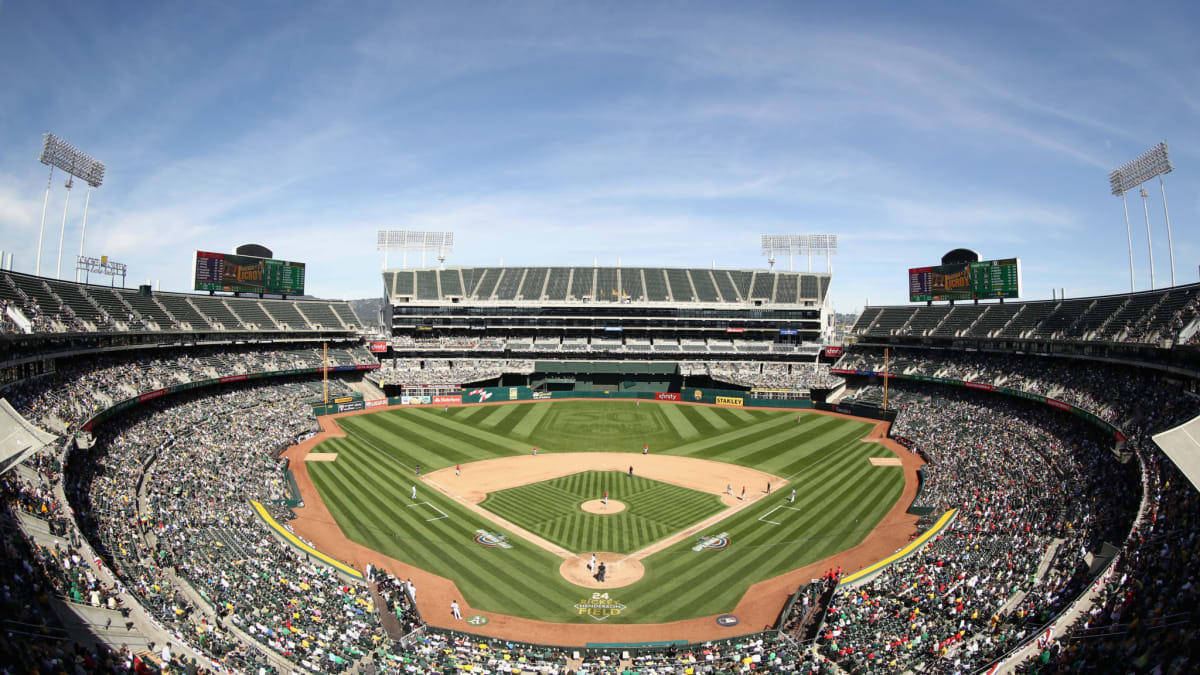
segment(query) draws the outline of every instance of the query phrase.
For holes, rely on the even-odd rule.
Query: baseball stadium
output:
[[[0,111],[0,367],[0,675],[494,675],[1019,675],[1200,673],[1200,285],[1196,280],[1195,67],[1196,5],[1166,0],[1133,14],[1102,6],[878,3],[815,12],[793,3],[287,3],[0,3]]]

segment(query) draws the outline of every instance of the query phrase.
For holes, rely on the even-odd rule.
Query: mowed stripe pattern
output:
[[[695,540],[681,542],[644,559],[646,577],[619,591],[627,610],[608,621],[626,623],[674,621],[731,610],[750,585],[826,557],[860,542],[899,497],[903,487],[902,468],[871,466],[867,458],[894,456],[878,444],[859,442],[871,425],[850,419],[793,412],[707,408],[684,405],[599,401],[567,401],[451,408],[398,409],[338,420],[349,436],[325,441],[314,451],[339,453],[336,462],[307,463],[307,469],[342,530],[353,540],[395,558],[453,579],[475,609],[550,621],[590,623],[573,608],[582,590],[558,576],[559,558],[514,536],[511,549],[487,548],[473,542],[478,530],[497,531],[489,520],[416,480],[416,464],[425,472],[472,461],[529,453],[536,444],[540,453],[601,450],[639,453],[646,443],[652,452],[701,458],[748,466],[788,478],[791,485],[755,502],[703,534],[728,533],[727,548],[694,552]],[[578,502],[601,495],[577,473],[539,496],[546,505],[527,516],[545,525],[553,540],[592,537],[590,543],[571,550],[618,550],[624,540],[589,533]],[[665,509],[652,518],[633,520],[628,538],[656,541],[686,526],[687,522],[658,537],[650,528],[677,523]],[[414,483],[419,491],[415,502],[409,498]]]
[[[617,471],[587,471],[580,473],[491,493],[480,505],[504,518],[575,553],[602,551],[621,553],[631,553],[720,511],[723,507],[719,498],[713,495]],[[579,510],[583,502],[601,498],[607,492],[610,499],[625,503],[626,510],[611,514],[592,514]]]

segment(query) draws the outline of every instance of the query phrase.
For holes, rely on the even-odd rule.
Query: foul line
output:
[[[943,529],[957,513],[958,509],[951,509],[943,514],[936,523],[920,536],[911,542],[899,551],[888,557],[870,566],[853,573],[843,578],[839,583],[839,587],[847,586],[890,565],[894,562],[909,555],[927,543],[931,538],[940,533]]]
[[[783,524],[775,521],[767,520],[766,521],[766,517],[770,515],[776,511],[780,509],[786,509],[796,511],[802,510],[793,507],[785,506],[780,505],[776,507],[770,511],[762,515],[758,520],[764,522],[774,525],[779,525]]]
[[[442,515],[438,517],[425,519],[425,522],[429,522],[438,520],[448,518],[447,514],[443,512],[437,507],[431,503],[427,502],[421,502],[407,505],[408,509],[415,506],[428,506]]]

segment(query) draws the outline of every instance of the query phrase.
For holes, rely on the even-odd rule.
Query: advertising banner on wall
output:
[[[461,395],[439,395],[433,397],[433,403],[438,404],[461,404],[462,400]]]
[[[664,393],[660,392],[655,394],[656,400],[675,401],[681,401],[681,396],[677,393]]]
[[[369,345],[369,350],[374,353],[380,353],[387,352],[388,348],[388,343],[385,341],[372,341]]]

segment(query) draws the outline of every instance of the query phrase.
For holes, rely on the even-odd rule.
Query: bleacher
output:
[[[546,300],[561,301],[566,299],[569,288],[570,275],[571,271],[569,268],[551,268],[545,291]]]
[[[621,287],[622,297],[627,298],[635,302],[639,302],[645,299],[642,277],[642,270],[637,268],[625,268],[621,270]]]
[[[673,268],[666,270],[668,283],[674,302],[691,302],[695,300],[686,270]]]
[[[113,321],[125,323],[130,319],[131,310],[113,290],[103,287],[94,286],[89,288],[89,294],[108,314]]]
[[[225,330],[241,330],[245,328],[240,319],[235,316],[224,302],[223,298],[212,296],[196,296],[188,299],[194,305],[201,314],[209,319],[210,323],[214,322]]]
[[[341,323],[346,329],[353,330],[357,330],[362,323],[348,303],[344,301],[340,302],[331,302],[326,304],[330,310],[340,319]],[[335,324],[334,328],[338,327]]]
[[[184,297],[172,294],[156,294],[156,299],[176,320],[188,325],[193,330],[205,330],[213,328],[196,309]]]
[[[720,302],[720,299],[710,271],[705,269],[692,269],[688,271],[694,287],[696,291],[697,299],[701,302],[709,303]],[[779,302],[795,302],[794,296],[791,300],[786,300],[780,297]]]
[[[992,304],[986,305],[986,309],[974,326],[968,331],[967,335],[975,337],[986,337],[997,333],[1007,326],[1014,316],[1023,309],[1023,305],[1018,303],[1008,303],[1006,304]]]
[[[927,331],[932,331],[949,313],[950,307],[943,305],[917,307],[911,319],[908,323],[907,334],[912,335],[925,335]]]
[[[175,323],[167,311],[156,302],[152,296],[145,296],[136,291],[125,289],[114,289],[115,293],[119,295],[131,308],[141,316],[143,321],[150,321],[163,330],[171,329]]]
[[[971,327],[974,323],[992,305],[982,305],[969,304],[965,305],[957,305],[951,308],[941,325],[936,328],[931,334],[937,336],[955,336]]]
[[[577,267],[573,269],[570,284],[570,299],[578,300],[588,297],[592,297],[593,293],[594,276],[596,268],[589,268]]]
[[[256,299],[229,298],[223,299],[227,305],[241,320],[243,324],[251,325],[261,330],[274,330],[276,327],[274,322],[259,305]]]
[[[869,334],[874,335],[892,335],[906,323],[913,312],[915,308],[903,307],[885,307],[879,316]]]
[[[261,300],[259,303],[275,321],[275,322],[292,330],[309,330],[309,324],[296,308],[295,303],[284,301]]]
[[[645,290],[645,296],[647,301],[654,302],[664,302],[669,300],[670,294],[666,279],[666,271],[661,268],[648,268],[644,270]]]
[[[738,302],[740,299],[737,293],[731,277],[727,270],[712,270],[710,273],[714,280],[717,288],[724,302],[729,303]]]
[[[1057,301],[1036,301],[1023,303],[1023,309],[1015,315],[1009,324],[999,335],[1003,337],[1030,337],[1041,323],[1054,312],[1058,305]]]
[[[460,297],[464,295],[461,275],[461,271],[456,269],[449,270],[439,270],[439,281],[442,295],[446,297]]]
[[[306,302],[297,304],[297,309],[308,319],[308,324],[314,328],[335,329],[342,329],[343,327],[340,321],[333,312],[329,304],[317,302]]]
[[[440,296],[437,277],[437,270],[421,270],[416,272],[416,280],[417,298],[421,300],[435,300]]]
[[[1070,339],[1082,339],[1097,330],[1117,312],[1128,299],[1124,296],[1107,296],[1094,300],[1088,307],[1063,333],[1063,337]]]
[[[59,296],[79,319],[89,322],[97,326],[104,325],[104,319],[99,309],[93,305],[85,296],[81,286],[73,283],[47,279],[46,283],[55,294]]]
[[[519,287],[523,277],[524,268],[505,268],[502,272],[494,291],[494,297],[498,300],[511,300],[515,298]]]
[[[523,300],[537,301],[542,298],[542,291],[545,284],[548,272],[548,268],[529,268],[526,273],[519,290],[518,297]]]

